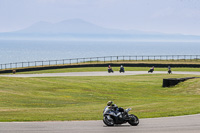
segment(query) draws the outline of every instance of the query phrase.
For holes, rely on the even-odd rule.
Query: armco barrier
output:
[[[200,55],[136,55],[132,56],[124,55],[122,56],[109,56],[97,57],[79,58],[66,59],[56,60],[35,61],[20,62],[8,63],[0,64],[0,70],[18,69],[30,67],[31,68],[36,67],[59,66],[63,65],[63,66],[67,65],[82,64],[95,64],[93,63],[102,64],[111,63],[116,62],[114,63],[121,62],[127,63],[132,62],[137,62],[156,61],[165,61],[174,62],[176,63],[180,61],[180,62],[193,62],[188,64],[200,64]],[[188,63],[184,63],[186,64]]]

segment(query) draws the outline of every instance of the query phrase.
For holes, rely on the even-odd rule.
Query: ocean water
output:
[[[112,56],[118,56],[125,55],[129,56],[140,55],[200,55],[200,42],[139,42],[117,41],[50,41],[18,40],[0,40],[0,64],[9,63],[19,62],[36,61],[55,60],[64,59],[93,57]]]

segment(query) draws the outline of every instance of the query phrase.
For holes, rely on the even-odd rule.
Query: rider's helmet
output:
[[[108,101],[107,104],[107,106],[110,106],[114,103],[112,101]]]

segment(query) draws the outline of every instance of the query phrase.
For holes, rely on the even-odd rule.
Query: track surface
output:
[[[0,133],[199,133],[200,131],[200,114],[196,114],[198,115],[190,115],[184,116],[170,117],[158,118],[140,119],[140,124],[137,126],[131,126],[127,124],[114,126],[115,127],[108,127],[104,125],[102,121],[75,121],[53,122],[10,122],[12,123],[7,122],[3,123],[2,121],[0,124]]]
[[[18,74],[12,75],[14,74],[6,75],[0,75],[0,76],[11,77],[46,77],[63,76],[107,76],[124,75],[135,75],[144,74],[148,74],[148,72],[146,71],[126,71],[125,73],[113,72],[115,73],[101,72],[76,72],[60,73],[52,73],[36,74]],[[181,72],[175,71],[177,72],[173,72],[173,74],[187,74],[196,75],[200,75],[200,72]],[[149,73],[150,74],[167,74],[167,72],[165,71],[155,71],[157,72]]]
[[[198,115],[190,115],[174,117],[155,118],[145,119],[140,119],[140,124],[137,126],[130,126],[129,124],[119,125],[112,127],[108,127],[104,125],[102,121],[75,121],[53,122],[0,122],[0,133],[132,133],[130,132],[137,133],[200,133],[200,114],[196,114]],[[61,73],[57,73],[35,74],[26,74],[6,75],[0,75],[0,76],[13,77],[41,77],[64,76],[103,76],[126,75],[130,75],[147,74],[147,72],[145,71],[126,71],[125,73],[121,73],[117,72],[113,73],[101,72],[83,72]],[[173,74],[185,74],[200,75],[200,72],[173,72]],[[167,74],[167,72],[159,71],[152,73],[155,74]]]

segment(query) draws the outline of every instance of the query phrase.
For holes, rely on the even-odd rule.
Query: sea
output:
[[[200,42],[179,42],[149,41],[151,42],[146,41],[142,42],[143,41],[134,42],[136,41],[74,41],[42,40],[0,40],[0,64],[20,62],[36,61],[57,60],[63,59],[80,58],[94,57],[113,56],[128,56],[151,55],[200,55]]]

